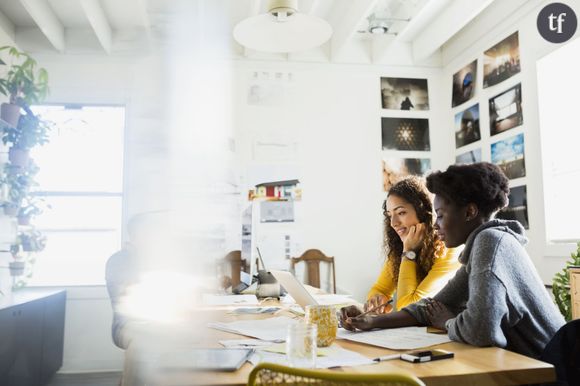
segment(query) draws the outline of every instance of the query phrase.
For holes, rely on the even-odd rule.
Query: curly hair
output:
[[[487,162],[481,162],[467,165],[450,165],[445,172],[434,172],[427,177],[427,187],[432,193],[440,196],[452,204],[459,206],[464,206],[470,203],[475,204],[483,216],[487,218],[491,217],[494,213],[508,205],[509,185],[509,180],[498,166]]]
[[[430,194],[421,179],[414,176],[403,179],[392,186],[388,193],[388,196],[396,196],[406,201],[414,207],[418,220],[426,225],[426,235],[423,241],[417,258],[418,266],[418,274],[419,280],[423,280],[430,270],[433,265],[435,260],[443,256],[445,251],[444,243],[439,240],[433,227],[434,221],[434,212]],[[403,249],[403,243],[399,236],[390,224],[390,217],[387,212],[386,199],[383,204],[384,224],[384,236],[383,244],[388,264],[396,284],[398,279]]]

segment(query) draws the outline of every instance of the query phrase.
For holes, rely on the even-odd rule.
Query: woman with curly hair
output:
[[[425,297],[434,296],[453,276],[459,267],[458,255],[462,248],[447,249],[439,239],[433,227],[434,215],[430,194],[419,177],[408,177],[393,185],[388,193],[387,200],[383,203],[384,225],[384,247],[387,258],[380,275],[368,294],[364,310],[374,309],[378,313],[391,312],[392,306],[380,306],[388,303],[396,292],[396,309],[398,310]]]
[[[516,221],[494,219],[495,213],[508,204],[509,181],[498,166],[485,162],[468,165],[452,165],[444,172],[435,172],[427,177],[427,188],[435,194],[434,205],[437,216],[435,227],[442,241],[450,248],[466,244],[459,260],[462,266],[451,281],[432,299],[424,299],[399,311],[385,315],[359,315],[363,312],[354,306],[341,309],[341,320],[344,327],[351,330],[358,329],[390,328],[419,325],[429,325],[445,330],[452,340],[479,346],[492,346],[504,348],[531,357],[538,358],[551,338],[565,322],[545,288],[524,246],[527,242],[522,225]]]

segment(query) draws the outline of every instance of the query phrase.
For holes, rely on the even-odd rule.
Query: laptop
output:
[[[309,305],[318,305],[318,302],[314,298],[307,290],[295,277],[292,273],[287,271],[272,270],[268,272],[270,272],[275,278],[294,299],[296,302],[298,304],[304,308]]]

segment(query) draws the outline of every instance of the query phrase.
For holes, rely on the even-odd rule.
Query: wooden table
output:
[[[479,386],[488,385],[513,385],[549,382],[555,381],[555,372],[552,365],[502,349],[492,347],[480,348],[461,343],[452,342],[435,346],[455,353],[454,359],[415,364],[398,360],[387,361],[377,364],[328,370],[329,371],[345,371],[357,373],[376,373],[403,370],[413,373],[429,386],[448,385],[462,386],[467,385]],[[148,385],[246,385],[249,374],[253,367],[250,363],[246,363],[239,371],[231,373],[180,371],[157,369],[150,378]],[[220,347],[218,341],[224,339],[242,339],[242,336],[212,329],[206,327],[197,337],[195,345],[201,347]],[[334,343],[346,349],[358,352],[370,358],[396,353],[396,351],[344,340],[338,340]],[[223,311],[215,311],[211,319],[226,321],[260,318],[257,316],[239,316],[227,315]]]

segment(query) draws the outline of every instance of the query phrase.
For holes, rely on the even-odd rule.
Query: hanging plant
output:
[[[580,266],[580,241],[577,245],[578,247],[576,253],[571,253],[571,259],[566,264],[565,268],[554,276],[553,280],[552,291],[557,305],[560,311],[567,321],[571,321],[572,316],[569,271],[570,266]]]
[[[46,97],[48,93],[48,72],[43,68],[37,68],[37,62],[28,54],[20,51],[14,47],[8,46],[0,47],[0,52],[7,52],[11,59],[10,63],[5,64],[9,66],[6,75],[0,81],[0,93],[8,96],[11,104],[21,105],[24,102],[29,105],[43,101]]]

